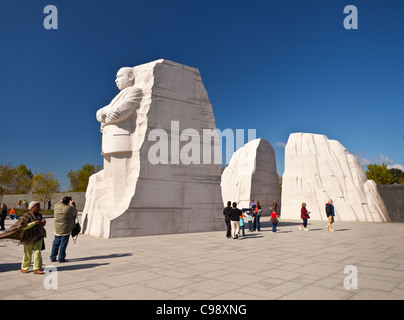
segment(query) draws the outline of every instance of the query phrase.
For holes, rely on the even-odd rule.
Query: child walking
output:
[[[275,209],[273,209],[271,215],[272,229],[272,233],[276,233],[277,231],[277,225],[279,221],[278,220],[278,215],[275,211]]]
[[[245,236],[245,226],[244,219],[245,213],[241,213],[241,215],[239,217],[240,230],[242,231],[242,235]],[[239,232],[240,234],[240,231]]]

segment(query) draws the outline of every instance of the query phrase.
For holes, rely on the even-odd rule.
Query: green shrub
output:
[[[17,216],[22,216],[26,213],[30,211],[27,209],[15,209],[16,211]],[[40,212],[43,216],[48,215],[52,215],[54,214],[54,210],[40,210]]]

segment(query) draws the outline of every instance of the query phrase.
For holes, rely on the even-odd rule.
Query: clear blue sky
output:
[[[198,68],[213,106],[217,127],[221,129],[257,129],[257,137],[267,139],[275,149],[279,175],[284,171],[284,144],[292,132],[306,132],[322,134],[339,141],[364,164],[385,162],[391,165],[404,164],[404,0],[373,1],[335,0],[256,1],[192,0],[138,1],[96,0],[2,0],[0,6],[0,87],[1,93],[0,164],[25,164],[34,172],[54,171],[64,190],[68,188],[67,172],[71,169],[78,170],[85,163],[102,164],[99,124],[95,117],[96,111],[108,103],[119,92],[114,83],[116,71],[122,66],[133,66],[163,58]],[[58,8],[58,30],[47,30],[43,27],[44,7],[50,3]],[[359,30],[346,30],[343,26],[345,5],[358,7]]]

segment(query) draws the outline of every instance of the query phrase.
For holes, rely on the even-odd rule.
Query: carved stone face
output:
[[[117,73],[115,82],[120,91],[134,84],[134,76],[131,68],[121,68]]]

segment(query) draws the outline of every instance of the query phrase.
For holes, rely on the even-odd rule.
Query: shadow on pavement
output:
[[[117,253],[119,254],[114,254],[98,256],[91,256],[79,258],[75,258],[69,259],[68,258],[69,262],[75,262],[91,260],[104,259],[118,258],[130,256],[134,255],[131,253]]]
[[[3,272],[7,272],[11,271],[20,270],[21,266],[21,262],[17,263],[6,263],[0,264],[0,273]]]
[[[100,264],[94,263],[85,264],[69,265],[68,263],[64,264],[66,263],[62,264],[57,264],[57,271],[66,271],[83,269],[87,269],[94,268],[100,266],[108,265],[110,263],[98,263]],[[70,259],[69,261],[71,261]]]
[[[239,240],[245,240],[253,238],[261,238],[264,236],[259,233],[254,233],[256,234],[249,233],[251,234],[246,233],[244,236],[242,235],[239,236]]]
[[[61,264],[57,262],[53,262],[57,267],[58,271],[66,270],[70,270],[85,269],[92,268],[103,265],[107,265],[110,263],[103,263],[95,264],[97,263],[82,264],[72,265],[68,263],[75,262],[86,261],[90,260],[105,259],[118,258],[123,257],[132,256],[132,253],[122,253],[120,254],[114,254],[99,256],[92,256],[80,258],[68,259],[68,262],[65,264]],[[20,270],[21,266],[21,262],[16,263],[0,263],[0,273],[5,272]],[[49,264],[44,261],[45,266]]]

